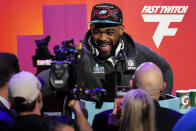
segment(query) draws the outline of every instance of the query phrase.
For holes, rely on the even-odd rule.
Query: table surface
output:
[[[112,102],[104,102],[101,108],[99,109],[95,108],[95,102],[87,101],[83,100],[79,100],[82,101],[80,102],[84,104],[84,108],[86,108],[88,112],[88,122],[89,122],[91,126],[95,115],[101,112],[111,109],[113,109],[114,105],[114,103]],[[186,109],[181,109],[180,106],[180,98],[176,97],[175,98],[164,100],[160,100],[159,103],[161,107],[168,108],[174,110],[183,114],[184,114],[191,110],[194,107],[190,107],[190,106]],[[60,112],[44,112],[45,114],[50,116],[53,115],[57,115],[58,113],[58,116]]]

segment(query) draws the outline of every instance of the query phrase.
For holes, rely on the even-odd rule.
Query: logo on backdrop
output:
[[[146,22],[159,22],[159,23],[154,33],[153,38],[154,41],[157,48],[159,48],[159,47],[164,36],[175,36],[176,32],[177,32],[178,28],[169,28],[170,23],[173,22],[182,22],[184,16],[188,9],[188,6],[144,6],[141,12],[142,13],[142,17],[145,23]]]

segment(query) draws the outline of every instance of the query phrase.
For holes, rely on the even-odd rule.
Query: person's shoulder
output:
[[[17,116],[16,120],[17,124],[21,123],[20,124],[32,125],[36,125],[38,127],[47,127],[48,125],[48,118],[38,115],[27,115],[23,116]]]
[[[108,110],[107,110],[99,113],[95,115],[93,122],[92,127],[94,130],[95,131],[101,131],[105,130],[105,129],[107,126],[109,115],[111,112],[112,114],[112,109]]]
[[[135,46],[136,55],[138,59],[143,59],[143,60],[155,62],[155,63],[157,64],[159,63],[156,63],[158,61],[160,61],[160,57],[162,57],[151,49],[144,45],[136,42],[134,42]]]
[[[40,77],[44,76],[44,77],[48,75],[51,69],[50,68],[48,69],[43,71],[38,74],[37,76]]]
[[[0,110],[0,121],[3,121],[7,123],[12,124],[13,122],[14,121],[10,115],[11,114],[9,114],[6,112],[2,110]]]
[[[138,42],[134,41],[130,35],[124,32],[122,36],[122,38],[125,43],[130,43],[126,45],[131,46],[136,47],[134,48],[138,51],[145,52],[153,52],[149,47],[145,46],[145,45]]]
[[[178,119],[184,115],[174,110],[167,108],[162,107],[160,108],[160,112],[163,116],[167,116],[171,118],[175,118]]]
[[[9,116],[10,115],[3,110],[0,110],[0,119],[7,119]]]
[[[194,108],[187,113],[181,117],[181,118],[176,124],[173,129],[173,131],[182,131],[186,130],[188,131],[192,131],[196,129],[196,121],[194,120],[196,116],[196,108]]]
[[[194,108],[182,116],[182,119],[186,121],[186,119],[192,119],[190,120],[195,119],[196,115],[196,108]]]
[[[49,127],[48,124],[49,126],[47,119],[44,119],[43,117],[36,115],[26,115],[24,116],[19,116],[17,117],[15,122],[12,128],[13,131],[19,131],[23,130],[27,131],[25,130],[32,131],[49,131]]]
[[[153,50],[146,46],[137,42],[134,42],[136,50],[142,52],[143,53],[147,53],[152,52],[150,53],[155,52]]]
[[[112,109],[108,110],[107,110],[99,113],[95,115],[95,118],[105,118],[106,117],[107,118],[108,117],[111,112],[112,114]]]
[[[151,54],[152,54],[153,51],[146,46],[133,40],[131,36],[128,34],[124,32],[122,38],[125,44],[125,48],[127,48],[129,52],[133,52],[134,51],[137,55],[141,56],[139,55],[145,56]]]
[[[191,117],[195,116],[196,118],[196,107],[192,109],[184,115],[188,116],[193,116]]]
[[[176,116],[179,116],[180,117],[184,115],[174,110],[167,108],[163,108],[168,111],[168,113],[172,115],[172,114]]]

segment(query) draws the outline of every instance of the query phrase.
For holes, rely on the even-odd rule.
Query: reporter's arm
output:
[[[115,99],[114,106],[112,113],[109,114],[108,122],[107,131],[118,131],[119,130],[120,120],[120,119],[117,113],[117,103],[118,105],[117,99]]]
[[[82,112],[81,107],[80,109],[80,104],[78,100],[72,100],[71,102],[70,100],[69,107],[71,107],[74,111],[76,119],[76,121],[80,129],[80,131],[93,131],[92,127],[90,125]]]

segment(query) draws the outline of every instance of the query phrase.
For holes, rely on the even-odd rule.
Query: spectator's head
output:
[[[78,131],[78,127],[77,126],[74,122],[74,121],[68,119],[62,116],[53,116],[55,117],[50,117],[49,120],[49,131]]]
[[[111,57],[109,56],[114,55],[116,49],[121,38],[120,36],[123,34],[124,30],[124,26],[122,25],[123,21],[122,13],[120,9],[120,8],[113,4],[108,3],[104,3],[102,4],[98,4],[93,7],[91,17],[91,21],[88,23],[91,23],[90,27],[92,36],[92,41],[96,49],[97,53],[98,56],[105,59],[106,58]]]
[[[13,74],[18,72],[19,71],[19,67],[17,58],[14,54],[6,53],[0,53],[0,88],[4,87],[8,82],[10,78]]]
[[[8,89],[11,101],[13,106],[17,113],[26,112],[35,112],[39,114],[40,114],[40,110],[42,106],[42,97],[40,92],[41,88],[41,84],[35,75],[29,72],[22,71],[12,76],[8,84]]]
[[[155,127],[155,117],[154,110],[155,112],[154,105],[152,98],[149,95],[149,94],[144,91],[140,89],[134,89],[132,90],[131,90],[124,96],[122,104],[121,122],[120,127],[121,131],[130,131],[128,130],[135,131],[154,131]]]
[[[154,64],[151,62],[147,62],[142,64],[135,70],[133,80],[130,81],[130,86],[134,88],[139,88],[147,92],[151,95],[152,99],[157,100],[159,100],[160,94],[165,88],[166,86],[165,82],[163,80],[163,76],[161,71],[158,66]]]
[[[4,60],[8,62],[13,69],[14,69],[15,73],[18,73],[20,70],[18,60],[16,56],[16,55],[9,53],[0,53],[0,60]]]
[[[15,71],[12,67],[8,61],[0,59],[0,89],[6,86],[8,82],[11,77],[15,72]]]

